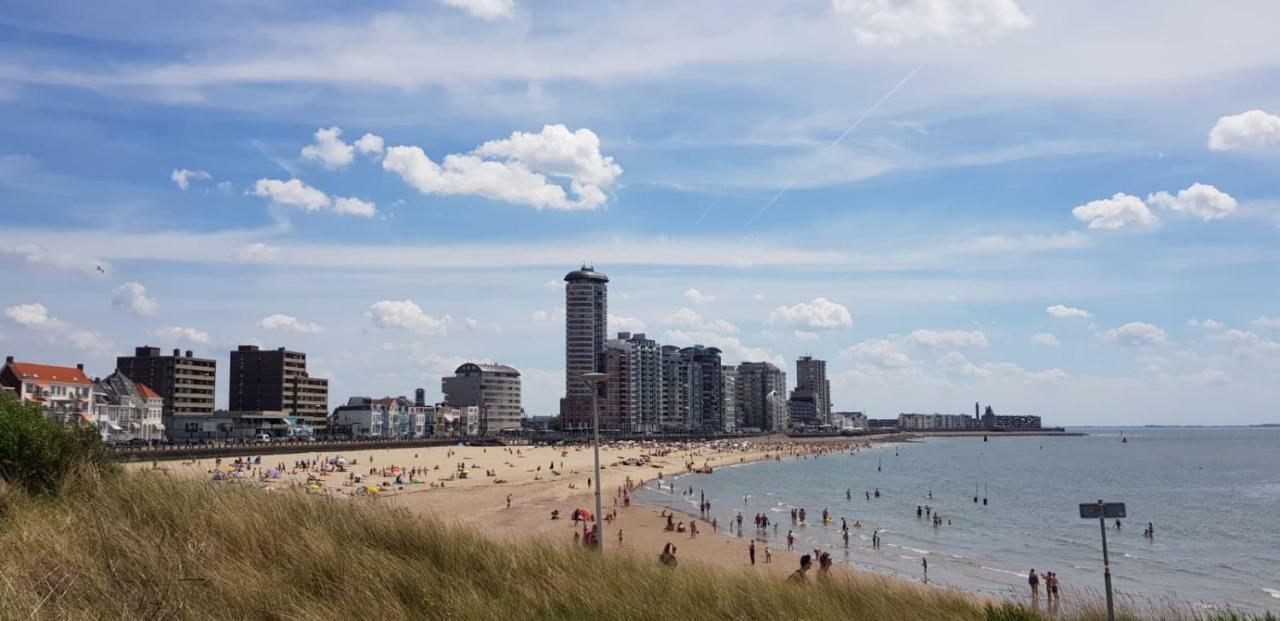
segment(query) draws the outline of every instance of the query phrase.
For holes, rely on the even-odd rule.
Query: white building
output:
[[[93,418],[104,440],[110,442],[127,442],[132,440],[157,441],[165,439],[165,427],[162,422],[164,402],[160,395],[144,384],[132,381],[119,370],[104,379],[94,381]]]
[[[38,404],[48,417],[56,422],[68,425],[93,423],[92,406],[94,400],[93,384],[84,373],[82,363],[72,367],[63,367],[31,363],[16,362],[10,355],[0,373],[0,386],[11,390],[24,402]]]
[[[351,397],[346,405],[336,408],[330,418],[330,433],[364,439],[384,437],[383,420],[382,410],[374,405],[372,399],[368,397]]]

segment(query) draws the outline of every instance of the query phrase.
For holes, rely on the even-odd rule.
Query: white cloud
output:
[[[765,294],[761,293],[756,293],[752,295],[753,300],[759,301],[765,299]]]
[[[696,305],[699,305],[709,303],[716,299],[714,295],[701,293],[698,289],[690,288],[684,291],[683,295],[687,300]]]
[[[780,368],[785,368],[787,362],[782,357],[765,348],[758,348],[745,345],[739,337],[708,331],[694,330],[690,331],[678,330],[666,330],[662,335],[661,342],[683,347],[695,345],[701,345],[715,347],[722,351],[722,363],[731,364],[747,361],[766,361],[771,362]]]
[[[321,191],[309,186],[296,178],[285,181],[270,179],[260,179],[256,181],[253,192],[255,196],[270,198],[275,204],[297,207],[306,211],[316,211],[330,206],[330,201],[327,195]]]
[[[153,331],[153,335],[162,341],[170,343],[185,343],[208,346],[212,343],[209,333],[194,328],[174,326],[170,326],[157,329]]]
[[[1280,330],[1280,317],[1275,317],[1261,316],[1253,320],[1252,324],[1255,328],[1265,330]]]
[[[1234,198],[1211,185],[1195,183],[1189,187],[1179,191],[1176,197],[1162,191],[1149,195],[1147,199],[1147,204],[1180,213],[1197,217],[1204,221],[1224,218],[1236,212],[1238,205]]]
[[[189,189],[191,181],[196,180],[211,180],[211,175],[205,171],[194,171],[183,168],[181,169],[174,169],[171,174],[171,179],[181,190],[185,191]]]
[[[1157,326],[1143,322],[1130,322],[1119,327],[1108,330],[1101,335],[1105,341],[1126,346],[1135,346],[1156,345],[1166,343],[1167,339],[1166,333]]]
[[[261,320],[259,325],[265,329],[290,331],[300,333],[318,333],[324,329],[319,324],[300,322],[296,317],[283,314],[273,314]]]
[[[515,0],[439,0],[444,4],[461,9],[480,19],[489,20],[512,17],[515,4]]]
[[[820,335],[814,332],[799,330],[793,331],[793,335],[797,340],[807,342],[816,342],[820,340]]]
[[[944,349],[950,349],[980,347],[988,347],[988,341],[983,332],[977,330],[971,331],[961,331],[957,330],[945,331],[937,331],[921,329],[912,332],[908,337],[911,342],[917,346]]]
[[[0,254],[9,255],[14,255],[27,264],[59,270],[73,271],[97,278],[104,278],[111,274],[112,268],[110,264],[100,259],[67,252],[49,250],[44,246],[33,244],[20,244],[9,248],[0,250]]]
[[[1071,307],[1059,304],[1046,307],[1046,311],[1049,315],[1060,318],[1092,318],[1092,313],[1082,309]]]
[[[1060,345],[1060,341],[1055,335],[1048,333],[1038,333],[1030,336],[1030,342],[1035,345],[1051,347],[1055,347]]]
[[[465,317],[463,320],[468,329],[473,330],[477,329],[479,327],[479,323],[475,318]]]
[[[354,148],[341,140],[342,131],[339,127],[319,128],[314,135],[315,143],[301,148],[301,158],[317,162],[324,167],[332,170],[346,168],[354,159]]]
[[[359,153],[372,156],[380,154],[384,151],[384,141],[382,137],[371,133],[366,133],[353,143],[354,147]]]
[[[371,305],[370,314],[376,324],[384,328],[397,328],[407,330],[424,336],[441,336],[447,333],[447,329],[453,320],[451,316],[447,314],[438,319],[427,315],[415,302],[408,300],[399,301],[391,300],[383,300]]]
[[[951,43],[975,43],[1005,32],[1030,27],[1033,22],[1019,7],[1014,0],[832,0],[835,13],[852,21],[855,39],[862,45],[895,45],[918,40],[930,40]]]
[[[550,310],[539,310],[532,313],[531,318],[535,321],[547,321],[558,322],[564,320],[565,309],[562,307],[556,307]]]
[[[1280,116],[1255,109],[1238,114],[1220,117],[1209,134],[1208,147],[1214,151],[1280,149]]]
[[[216,184],[216,188],[223,193],[229,195],[233,193],[234,187],[232,183],[228,181],[222,181]]]
[[[376,204],[351,197],[336,197],[333,203],[333,211],[338,214],[343,215],[353,215],[370,218],[377,214]]]
[[[991,375],[990,371],[972,363],[962,354],[957,351],[951,351],[938,360],[949,375],[968,378],[984,378]]]
[[[881,339],[863,341],[852,346],[840,350],[840,354],[881,367],[890,368],[904,368],[911,365],[911,359],[904,353],[900,351],[888,340]]]
[[[738,327],[723,319],[708,320],[694,310],[687,308],[682,308],[663,318],[663,324],[687,328],[702,332],[725,333],[737,333]]]
[[[44,304],[33,303],[29,304],[21,304],[8,307],[4,312],[7,318],[24,327],[34,329],[55,329],[67,326],[67,324],[51,316]]]
[[[152,315],[156,312],[158,305],[155,299],[146,296],[146,287],[137,282],[127,282],[114,289],[112,301],[114,306],[118,308],[127,308],[140,315]]]
[[[1193,327],[1199,327],[1206,330],[1215,331],[1223,329],[1225,327],[1222,323],[1212,319],[1199,320],[1195,319],[1188,320],[1188,326]]]
[[[253,243],[240,247],[237,251],[235,256],[236,262],[253,264],[274,262],[280,258],[280,248],[261,243]]]
[[[599,140],[593,132],[584,128],[572,133],[563,125],[545,126],[540,134],[516,132],[508,139],[487,142],[471,153],[445,155],[442,165],[435,163],[418,146],[398,146],[389,148],[383,162],[383,169],[396,173],[407,183],[425,194],[444,195],[473,195],[510,203],[559,210],[594,210],[608,202],[603,189],[613,183],[623,170],[599,152]],[[564,188],[549,181],[547,175],[568,179],[575,199],[570,201]]]
[[[1089,229],[1114,230],[1132,225],[1144,227],[1153,227],[1159,223],[1158,219],[1139,197],[1117,192],[1112,198],[1096,200],[1074,208],[1071,212],[1076,219],[1088,223]]]
[[[818,297],[809,302],[803,302],[790,306],[779,306],[771,314],[768,320],[772,323],[780,323],[810,330],[830,330],[848,328],[853,325],[853,319],[846,306],[831,301],[824,297]]]
[[[610,330],[617,332],[643,332],[646,327],[645,322],[637,318],[628,317],[609,314],[607,319]]]
[[[544,283],[543,287],[548,290],[553,291],[562,292],[564,288],[564,281],[559,279],[551,279]]]

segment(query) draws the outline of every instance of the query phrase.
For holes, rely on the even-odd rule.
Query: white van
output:
[[[264,433],[260,433],[255,436],[255,441],[260,444],[265,443],[269,443],[273,441],[273,437],[268,434]]]

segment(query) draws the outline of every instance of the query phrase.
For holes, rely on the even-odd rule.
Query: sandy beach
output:
[[[589,446],[491,447],[452,446],[355,451],[338,454],[301,453],[263,456],[258,464],[250,451],[238,467],[232,459],[159,462],[155,467],[179,476],[272,488],[301,488],[313,493],[352,498],[356,502],[386,503],[477,530],[489,537],[507,540],[543,539],[572,546],[583,529],[569,518],[577,508],[594,513],[592,478],[593,452]],[[733,442],[697,443],[621,443],[602,446],[602,506],[606,517],[603,540],[606,553],[624,552],[655,561],[666,542],[675,544],[679,561],[747,569],[783,578],[796,568],[802,549],[790,554],[777,543],[767,556],[764,541],[757,541],[756,565],[752,566],[747,552],[751,538],[728,533],[729,525],[720,523],[716,532],[709,521],[697,520],[699,533],[666,531],[665,509],[633,501],[628,506],[624,489],[679,475],[680,488],[697,487],[698,469],[746,464],[767,459],[793,459],[834,452],[846,452],[866,446],[866,440],[842,439],[796,442],[780,436]],[[340,469],[323,473],[320,465],[341,458]],[[835,570],[873,577],[868,573],[837,565]],[[677,515],[673,521],[689,523],[697,516]],[[153,468],[150,462],[128,465],[139,470]],[[748,534],[752,532],[751,516],[743,516]],[[552,511],[558,511],[561,519],[551,520]]]

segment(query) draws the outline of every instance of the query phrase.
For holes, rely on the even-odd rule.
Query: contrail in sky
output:
[[[819,160],[836,147],[852,132],[856,129],[883,104],[918,73],[924,67],[920,64],[903,78],[868,109],[817,156]],[[796,181],[791,181],[779,190],[746,224],[747,229],[757,220],[794,185]]]

